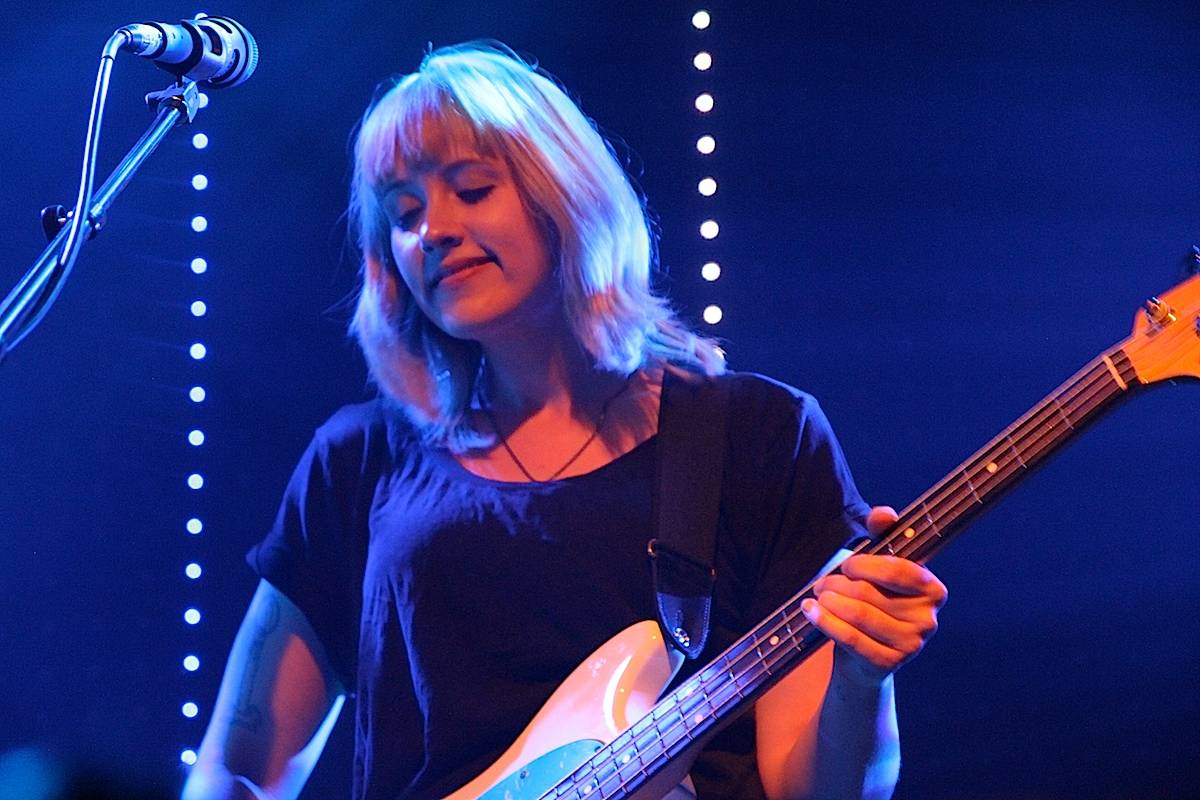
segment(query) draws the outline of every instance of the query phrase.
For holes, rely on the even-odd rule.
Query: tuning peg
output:
[[[1151,297],[1144,304],[1143,311],[1151,323],[1164,326],[1173,322],[1177,319],[1175,311],[1171,306],[1165,303],[1157,297]]]

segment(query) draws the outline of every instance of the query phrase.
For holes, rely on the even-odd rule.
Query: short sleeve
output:
[[[339,412],[317,430],[293,472],[274,522],[265,537],[247,554],[247,562],[256,573],[281,591],[303,612],[317,634],[339,679],[346,688],[353,690],[355,682],[362,577],[367,537],[367,522],[377,469],[379,443],[387,437],[372,429],[369,406],[351,406]]]
[[[731,374],[729,438],[722,484],[721,510],[715,560],[717,579],[709,644],[699,659],[685,667],[680,678],[703,666],[804,587],[840,548],[865,535],[865,520],[869,507],[860,497],[839,444],[822,409],[812,396],[757,374]],[[698,758],[692,772],[700,797],[754,800],[764,797],[757,770],[754,722],[752,710],[721,732]]]
[[[778,516],[776,520],[763,519],[765,538],[753,600],[748,609],[752,622],[764,618],[811,579],[840,548],[866,535],[865,521],[869,508],[858,492],[842,450],[822,409],[812,396],[793,390],[786,415],[781,413],[766,456],[779,467],[762,475],[763,509]]]

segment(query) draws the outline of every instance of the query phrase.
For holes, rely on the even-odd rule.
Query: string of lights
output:
[[[185,684],[179,712],[185,719],[194,720],[200,715],[200,707],[192,697],[195,690],[194,685]],[[196,603],[195,589],[186,593],[192,599],[183,612],[183,621],[191,630],[198,627],[202,619],[202,614]],[[208,391],[198,382],[192,385],[187,393],[193,412],[193,419],[199,419],[199,407],[208,400]],[[183,567],[184,578],[190,585],[198,582],[204,571],[201,563],[194,558],[199,547],[191,547],[192,557]],[[192,176],[190,184],[197,196],[197,208],[204,205],[199,199],[208,192],[211,183],[209,177],[201,171]],[[199,673],[202,663],[198,654],[189,647],[182,657],[182,667],[187,674]],[[208,303],[203,299],[194,295],[187,308],[195,323],[205,318],[208,312]],[[206,433],[199,427],[193,427],[186,433],[186,443],[191,450],[198,451],[207,441]],[[200,516],[190,516],[183,525],[188,538],[197,538],[205,531],[205,525]],[[189,355],[196,367],[209,355],[204,341],[196,340],[188,348]],[[209,263],[203,256],[195,255],[189,262],[191,272],[198,278],[208,272]],[[203,491],[205,484],[203,473],[192,470],[185,480],[192,493]],[[205,234],[209,227],[208,218],[198,213],[191,218],[190,228],[198,236]],[[204,132],[197,132],[192,136],[191,143],[198,156],[209,147],[210,140]],[[182,763],[190,766],[196,762],[197,752],[189,745],[181,749],[179,758]],[[201,93],[198,100],[201,107],[207,105],[207,96]],[[200,461],[197,452],[190,460],[195,464]],[[200,505],[193,502],[193,511]]]
[[[706,90],[701,92],[695,97],[694,106],[704,122],[706,129],[696,140],[695,146],[701,160],[701,176],[697,184],[697,191],[702,197],[711,198],[717,194],[718,184],[710,169],[711,156],[715,153],[717,145],[716,139],[711,130],[710,116],[715,108],[715,100],[712,93]],[[697,72],[708,74],[713,69],[714,61],[712,54],[708,50],[700,49],[693,56],[692,65]],[[700,236],[707,241],[715,240],[719,236],[720,226],[716,219],[709,215],[699,225]],[[703,35],[710,29],[712,22],[711,13],[702,9],[695,12],[691,19],[692,27]],[[710,283],[717,281],[721,275],[721,266],[716,260],[708,259],[701,267],[701,278]],[[723,309],[719,305],[709,304],[703,309],[702,318],[708,325],[717,325],[724,317]]]

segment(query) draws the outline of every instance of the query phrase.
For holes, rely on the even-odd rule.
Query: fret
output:
[[[938,526],[930,513],[928,505],[926,502],[922,501],[920,504],[927,527],[937,536],[941,538],[942,535]]]
[[[977,491],[974,484],[968,475],[964,473],[963,477],[968,487],[976,502],[981,505],[984,503]]]
[[[1015,457],[1020,466],[1024,469],[1028,469],[1028,465],[1022,457],[1021,453],[1010,435],[1006,433],[1004,436],[1005,440],[1008,442],[1010,450]]]
[[[1057,396],[1052,396],[1049,400],[1067,425],[1072,430],[1074,430],[1074,426],[1065,412],[1062,406],[1059,402]]]

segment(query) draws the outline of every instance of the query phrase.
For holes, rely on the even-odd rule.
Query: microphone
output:
[[[154,60],[158,66],[182,79],[189,79],[214,89],[236,86],[245,81],[257,67],[259,54],[256,42],[244,26],[232,19],[221,16],[205,16],[191,20],[184,20],[177,24],[151,22],[127,25],[116,32],[125,34],[125,41],[120,48],[140,56]]]

